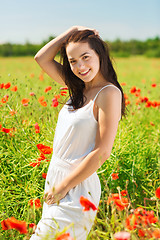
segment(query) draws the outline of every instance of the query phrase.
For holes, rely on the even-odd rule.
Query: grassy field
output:
[[[160,110],[160,59],[150,59],[142,57],[116,58],[114,64],[117,72],[119,81],[123,88],[125,95],[128,112],[127,117],[120,122],[116,138],[114,144],[111,156],[98,171],[102,187],[102,193],[101,200],[96,220],[88,239],[114,239],[113,235],[116,232],[124,230],[131,233],[131,239],[158,239],[157,235],[160,228],[159,216],[160,208],[160,204],[158,198],[155,194],[156,189],[160,186],[160,162],[159,158]],[[51,157],[51,154],[46,154],[44,159],[37,147],[37,143],[52,147],[55,129],[59,110],[64,105],[59,103],[58,106],[53,106],[54,100],[58,98],[58,102],[64,102],[67,97],[60,89],[61,86],[55,83],[45,74],[41,70],[32,57],[26,57],[22,58],[0,58],[0,172],[0,193],[1,197],[0,210],[0,221],[13,217],[27,224],[27,233],[25,234],[14,229],[5,230],[3,225],[0,230],[0,239],[28,239],[33,230],[31,223],[37,224],[41,216],[41,205],[43,201],[43,195],[45,178]],[[31,206],[31,200],[38,199],[36,205]],[[115,202],[117,192],[120,203]],[[48,85],[53,88],[47,91]],[[138,218],[135,211],[138,210]],[[125,199],[123,203],[121,199]]]

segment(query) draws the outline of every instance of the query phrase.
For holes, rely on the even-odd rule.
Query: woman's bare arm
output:
[[[34,58],[36,61],[45,72],[55,81],[60,84],[65,86],[65,83],[62,74],[62,65],[56,61],[54,59],[56,55],[57,54],[66,38],[76,30],[78,30],[76,26],[74,27],[72,27],[65,32],[60,35],[48,43],[41,49],[38,52],[35,56]]]

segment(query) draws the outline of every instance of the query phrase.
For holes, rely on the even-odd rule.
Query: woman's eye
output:
[[[84,56],[83,59],[86,59],[84,60],[88,59],[88,56]]]
[[[73,60],[69,62],[71,63],[69,64],[73,64],[77,61]]]

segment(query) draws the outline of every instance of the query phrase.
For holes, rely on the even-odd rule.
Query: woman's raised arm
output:
[[[36,61],[45,72],[55,81],[62,85],[66,85],[65,84],[62,74],[62,65],[56,61],[54,59],[56,55],[57,54],[66,38],[75,31],[79,29],[75,26],[76,27],[72,27],[65,32],[55,38],[48,43],[41,49],[38,52],[35,56],[34,58]]]

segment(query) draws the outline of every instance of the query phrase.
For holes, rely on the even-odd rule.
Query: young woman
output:
[[[87,211],[83,211],[80,201],[82,195],[98,207],[101,191],[100,182],[96,172],[101,165],[109,158],[117,131],[119,121],[122,115],[125,115],[125,108],[123,91],[117,80],[117,77],[111,62],[107,48],[96,30],[78,26],[74,26],[48,43],[36,54],[35,59],[43,70],[55,81],[64,86],[68,86],[70,98],[60,111],[54,138],[53,150],[53,154],[48,171],[45,186],[45,201],[43,207],[42,217],[37,226],[36,233],[32,235],[31,240],[39,240],[47,236],[47,239],[54,239],[55,233],[62,230],[66,227],[71,236],[77,240],[85,240],[92,226],[97,212],[92,210]],[[58,63],[54,59],[60,49],[63,61],[62,64]]]

